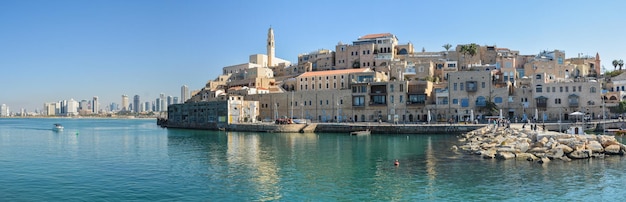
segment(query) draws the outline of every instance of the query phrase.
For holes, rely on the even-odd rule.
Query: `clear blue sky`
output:
[[[626,59],[626,45],[625,36],[626,16],[622,13],[626,5],[623,1],[610,1],[599,3],[595,1],[361,1],[350,2],[326,0],[310,1],[157,1],[153,0],[113,1],[69,1],[22,0],[18,1],[0,1],[0,104],[7,104],[12,111],[42,109],[43,103],[70,99],[81,100],[99,96],[102,107],[112,102],[121,103],[121,94],[140,95],[143,101],[152,101],[161,93],[180,97],[180,87],[185,84],[191,89],[199,89],[219,74],[222,67],[247,62],[249,54],[265,53],[266,34],[270,25],[274,28],[276,37],[276,56],[296,63],[297,54],[323,49],[332,49],[339,41],[348,43],[365,34],[389,32],[395,34],[402,44],[412,41],[416,50],[441,51],[443,43],[458,44],[475,43],[519,50],[521,54],[536,54],[542,50],[564,50],[567,57],[576,57],[578,53],[593,55],[599,51],[604,67],[612,70],[611,60]]]

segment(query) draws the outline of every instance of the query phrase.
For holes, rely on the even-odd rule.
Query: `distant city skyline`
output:
[[[517,50],[526,55],[536,54],[543,50],[564,50],[568,58],[599,53],[605,70],[614,70],[611,61],[615,59],[626,59],[626,41],[621,40],[626,18],[622,17],[620,9],[626,6],[626,2],[554,1],[486,2],[423,2],[405,1],[393,2],[384,9],[370,11],[376,2],[349,2],[320,1],[228,2],[188,1],[183,2],[138,0],[129,2],[55,1],[46,2],[12,1],[0,2],[0,64],[3,76],[0,82],[0,104],[5,104],[14,113],[24,108],[29,112],[43,108],[44,103],[65,100],[90,100],[97,95],[102,108],[110,103],[120,103],[120,95],[139,95],[142,103],[152,102],[162,94],[173,96],[181,95],[181,85],[187,85],[190,91],[202,88],[208,80],[216,79],[224,66],[246,63],[249,55],[266,52],[266,32],[269,25],[274,29],[276,57],[297,63],[297,55],[323,49],[333,50],[338,42],[348,43],[360,36],[373,33],[394,33],[402,43],[411,42],[417,51],[443,51],[442,44],[469,44],[490,45]],[[316,12],[304,15],[297,11],[304,9]]]

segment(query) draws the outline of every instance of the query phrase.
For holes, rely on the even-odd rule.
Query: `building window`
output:
[[[573,86],[572,90],[574,91],[572,92],[576,92],[576,86]]]
[[[596,93],[596,88],[595,87],[591,87],[590,89],[590,93]]]
[[[456,91],[457,91],[457,83],[454,83],[453,86],[453,90]]]
[[[568,86],[565,86],[565,92],[568,92],[568,88],[569,90]]]
[[[394,97],[392,94],[390,97],[390,103],[394,103]]]
[[[458,99],[453,99],[452,102],[452,104],[456,104],[454,105],[458,104]]]
[[[382,95],[376,95],[371,97],[373,99],[371,99],[373,104],[386,104],[386,96]]]
[[[504,100],[500,97],[496,97],[495,96],[494,103],[502,103],[502,100]]]
[[[559,88],[561,93],[562,91],[563,93],[563,87],[561,86]]]
[[[399,95],[399,103],[403,103],[403,95]]]
[[[392,84],[390,84],[390,92],[394,92],[394,85]]]
[[[408,101],[412,104],[425,104],[426,96],[425,94],[417,94],[415,95],[409,95]]]
[[[560,98],[556,98],[554,101],[555,104],[561,104],[561,99]]]
[[[353,106],[365,106],[365,100],[363,96],[357,96],[353,97]]]
[[[460,83],[460,90],[463,91],[464,91],[464,83]]]
[[[484,89],[486,85],[485,86],[485,82],[482,82],[481,84],[483,89]]]
[[[542,85],[536,85],[536,91],[537,93],[541,93],[542,91]]]
[[[550,87],[547,87],[546,90],[549,94],[550,91]]]

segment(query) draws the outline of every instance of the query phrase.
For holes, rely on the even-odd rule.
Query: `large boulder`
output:
[[[574,159],[583,159],[590,158],[592,155],[592,151],[590,150],[575,150],[567,155],[569,156],[567,157]]]
[[[587,149],[588,149],[595,153],[600,153],[604,152],[604,147],[597,141],[591,141],[586,145]]]
[[[620,147],[620,145],[610,145],[605,148],[604,149],[606,154],[618,154],[622,155],[624,154]]]
[[[495,157],[495,158],[500,159],[506,160],[507,159],[511,159],[516,157],[514,153],[508,152],[498,152]]]
[[[556,149],[551,149],[546,152],[546,156],[550,158],[555,159],[555,158],[558,159],[562,157],[563,155],[564,157],[564,152],[563,150],[559,148],[554,148]]]
[[[566,145],[561,144],[559,145],[554,149],[560,149],[566,154],[570,153],[574,150],[572,148]]]
[[[517,153],[516,155],[516,159],[519,160],[535,161],[538,160],[538,156],[537,158],[534,154],[528,153]]]
[[[529,150],[530,146],[531,145],[527,142],[525,141],[521,141],[519,142],[515,145],[515,149],[519,150],[521,152],[525,152]]]
[[[494,150],[485,150],[481,152],[481,156],[486,159],[491,159],[495,158],[496,151]]]
[[[526,152],[535,154],[538,153],[544,153],[548,150],[544,147],[534,147],[532,148]]]
[[[542,164],[550,162],[550,159],[547,157],[542,157],[544,158],[540,158],[538,161],[538,163]]]
[[[561,144],[567,145],[571,145],[575,143],[578,140],[575,138],[564,138],[562,139],[557,139],[557,142]]]

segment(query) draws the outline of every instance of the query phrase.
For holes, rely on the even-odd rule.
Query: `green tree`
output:
[[[453,46],[451,44],[447,43],[442,46],[446,51],[450,51],[448,50]]]
[[[486,100],[485,102],[485,106],[481,107],[481,110],[485,111],[487,115],[492,115],[498,113],[498,107],[495,103],[490,100]]]
[[[614,65],[614,69],[615,71],[617,67],[619,63],[619,61],[617,60],[613,60],[612,63],[613,67]]]
[[[468,55],[470,55],[470,59],[465,60],[466,64],[469,64],[471,60],[478,52],[478,45],[474,43],[470,43],[472,44],[461,45],[460,50],[460,54],[461,52],[464,56],[465,57]]]
[[[620,59],[618,62],[619,67],[620,69],[619,70],[621,71],[624,64],[623,60]]]

